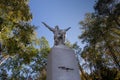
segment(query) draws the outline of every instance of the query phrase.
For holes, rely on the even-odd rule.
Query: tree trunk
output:
[[[85,74],[80,64],[79,63],[79,68],[83,77],[86,79],[84,80],[88,80],[86,75]]]

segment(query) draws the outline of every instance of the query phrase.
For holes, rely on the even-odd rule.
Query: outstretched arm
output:
[[[42,22],[45,26],[46,27],[51,31],[54,31],[54,28],[52,28],[46,24],[47,23]]]
[[[69,28],[65,29],[65,31],[67,31],[72,27],[67,27]]]

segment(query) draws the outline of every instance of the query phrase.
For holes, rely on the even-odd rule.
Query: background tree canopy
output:
[[[83,31],[82,35],[79,36],[79,38],[83,40],[83,42],[87,43],[87,44],[84,48],[81,54],[82,57],[85,61],[84,66],[88,66],[86,67],[89,68],[90,72],[88,79],[89,80],[89,78],[93,80],[119,80],[120,78],[120,45],[119,47],[120,39],[120,24],[119,26],[120,20],[120,15],[119,11],[120,7],[120,1],[118,0],[96,0],[95,7],[94,5],[95,12],[91,13],[87,13],[85,16],[85,19],[79,23],[83,26],[81,28]]]
[[[20,79],[21,75],[20,77],[22,71],[21,71],[24,66],[25,65],[29,63],[30,63],[32,58],[39,53],[39,50],[35,47],[35,43],[37,43],[37,40],[35,31],[36,27],[30,24],[30,22],[29,22],[32,18],[28,4],[29,0],[0,0],[0,76],[1,80],[10,79]]]

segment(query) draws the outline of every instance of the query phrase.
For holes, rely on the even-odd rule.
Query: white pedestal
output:
[[[49,55],[48,56],[47,74],[47,80],[81,80],[80,77],[78,66],[76,57],[75,56],[74,51],[70,49],[63,45],[59,45],[61,46],[57,46],[53,47]]]

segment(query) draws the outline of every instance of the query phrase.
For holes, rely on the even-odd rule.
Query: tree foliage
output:
[[[50,51],[50,47],[47,40],[46,41],[45,37],[41,37],[39,40],[38,49],[37,54],[35,56],[31,57],[31,58],[30,62],[26,64],[24,60],[19,57],[21,56],[17,55],[13,56],[15,57],[10,57],[1,65],[0,65],[1,67],[0,68],[1,70],[6,71],[7,71],[6,73],[4,72],[4,74],[3,74],[3,72],[0,72],[1,78],[4,78],[4,76],[1,75],[4,75],[5,75],[6,80],[7,79],[12,80],[22,80],[20,79],[24,80],[29,79],[46,80],[46,68],[47,60],[47,56]],[[29,57],[31,56],[27,55],[29,59]]]
[[[9,21],[17,23],[20,21],[28,21],[33,18],[32,17],[32,16],[29,9],[28,2],[30,0],[8,0],[10,1],[6,0],[0,0],[0,15],[1,21],[4,20],[2,21],[6,20],[4,21]]]
[[[119,48],[120,42],[120,27],[119,23],[120,23],[119,17],[120,18],[119,10],[120,6],[119,7],[120,1],[118,0],[97,0],[95,6],[94,5],[95,11],[94,13],[87,13],[84,20],[79,23],[83,26],[81,28],[83,31],[82,35],[79,36],[80,39],[82,39],[82,41],[86,43],[86,45],[83,50],[81,55],[85,62],[84,66],[88,66],[87,67],[90,71],[90,75],[89,75],[92,79],[93,80],[116,80],[120,79],[120,76],[116,76],[120,74],[120,53],[120,46]]]
[[[32,16],[30,12],[29,6],[28,4],[29,0],[0,0],[0,78],[3,80],[7,79],[12,80],[18,80],[18,79],[22,80],[29,76],[28,71],[29,73],[29,69],[25,67],[28,66],[30,64],[34,56],[38,55],[39,51],[40,50],[36,48],[36,44],[35,44],[38,40],[36,36],[35,30],[36,28],[35,26],[30,24],[30,20],[32,20]],[[3,76],[4,75],[6,76]]]
[[[26,52],[27,54],[29,53],[30,55],[30,52],[28,52],[26,51],[30,51],[28,50],[26,50],[34,47],[30,46],[30,45],[34,40],[35,35],[34,30],[35,30],[35,26],[30,25],[30,23],[26,23],[33,18],[32,17],[32,16],[30,12],[28,4],[28,0],[20,0],[22,1],[16,0],[9,1],[5,0],[0,0],[0,43],[2,47],[2,54],[7,55],[13,55],[17,53],[18,54],[22,55]],[[25,47],[26,49],[24,49]],[[32,54],[32,51],[31,52]]]

